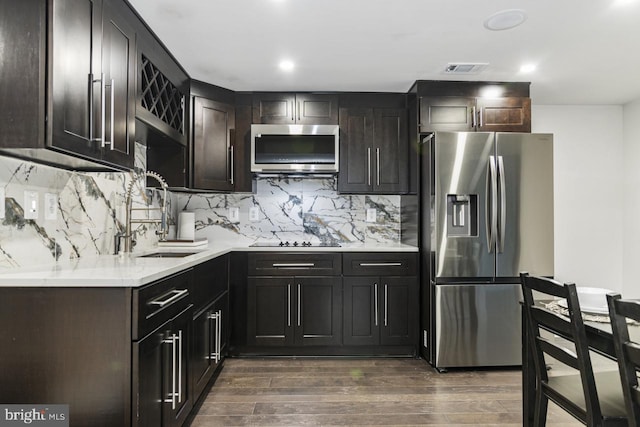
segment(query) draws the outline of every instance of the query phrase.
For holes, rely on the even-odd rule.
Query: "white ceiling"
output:
[[[640,0],[450,0],[129,0],[187,71],[193,78],[238,91],[365,91],[406,92],[415,80],[531,81],[531,99],[537,104],[622,104],[640,98]],[[520,27],[503,31],[490,31],[484,28],[483,21],[495,13],[507,9],[524,9],[529,17]],[[443,72],[448,62],[490,63],[486,70],[474,75],[450,75]],[[297,67],[290,73],[279,71],[278,62],[285,58],[293,60]],[[518,72],[523,63],[537,63],[537,70],[529,75]]]

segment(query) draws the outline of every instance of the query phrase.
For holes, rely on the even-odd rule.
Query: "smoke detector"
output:
[[[445,73],[450,74],[476,74],[484,70],[489,64],[487,63],[448,63],[444,71]]]

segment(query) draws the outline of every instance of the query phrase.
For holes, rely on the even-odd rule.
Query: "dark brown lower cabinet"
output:
[[[246,307],[246,343],[232,346],[236,355],[368,356],[373,355],[416,355],[418,347],[419,313],[419,292],[416,253],[347,252],[306,253],[248,252],[247,258]]]
[[[192,395],[196,398],[200,395],[222,362],[227,346],[228,292],[226,292],[193,317],[193,325],[191,363],[191,373]]]
[[[70,427],[143,427],[179,427],[185,424],[195,404],[211,379],[225,353],[228,333],[228,257],[222,256],[140,287],[0,287],[0,402],[7,404],[69,404]]]
[[[418,342],[419,310],[419,292],[417,276],[417,259],[415,253],[345,253],[343,257],[344,321],[344,335],[343,340],[345,345],[366,346],[416,346]]]
[[[131,288],[23,287],[0,287],[0,401],[4,404],[69,404],[69,427],[93,426],[97,427],[130,426],[133,408],[131,402]]]
[[[418,324],[417,281],[415,277],[346,277],[344,281],[344,345],[415,345]]]
[[[189,383],[189,343],[192,308],[191,306],[178,315],[158,328],[140,341],[134,343],[133,351],[134,359],[134,375],[133,392],[135,413],[133,419],[133,425],[139,427],[177,427],[183,424],[193,405]]]
[[[302,346],[341,345],[342,303],[342,286],[340,277],[292,277],[250,277],[248,281],[248,344],[259,346]]]

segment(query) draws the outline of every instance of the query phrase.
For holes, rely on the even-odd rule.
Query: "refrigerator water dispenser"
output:
[[[447,218],[447,236],[452,237],[470,237],[478,235],[478,221],[477,198],[477,194],[463,195],[453,195],[449,194],[447,197],[447,204],[446,208]]]

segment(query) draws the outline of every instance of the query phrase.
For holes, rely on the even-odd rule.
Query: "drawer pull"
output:
[[[315,266],[315,263],[274,263],[271,265],[275,268],[310,268]]]
[[[379,263],[360,263],[358,264],[362,267],[383,267],[398,266],[402,266],[402,262],[381,262]]]
[[[188,294],[188,289],[183,289],[181,290],[175,289],[168,292],[157,299],[148,302],[148,305],[156,305],[162,308],[171,303],[179,299]]]

